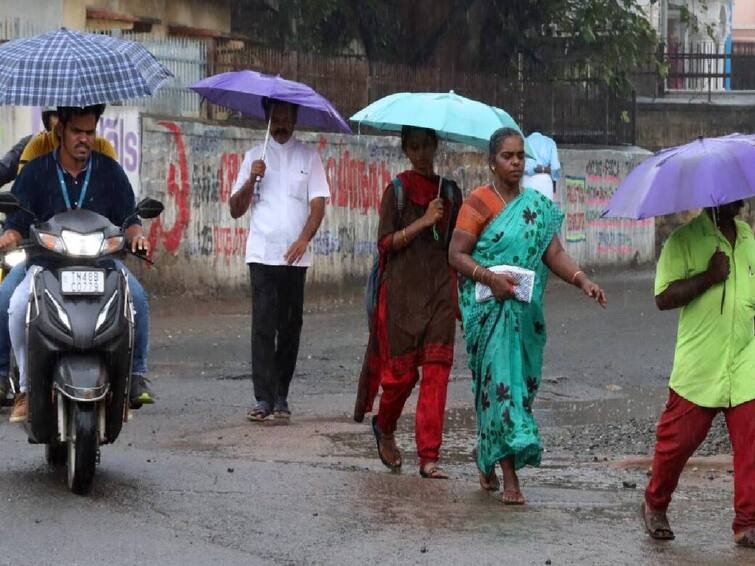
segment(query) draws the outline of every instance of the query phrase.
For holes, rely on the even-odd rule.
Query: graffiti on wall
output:
[[[171,156],[165,167],[165,179],[166,211],[161,217],[152,222],[149,234],[150,242],[154,250],[162,249],[174,255],[182,249],[186,256],[222,257],[230,261],[231,256],[244,256],[248,229],[234,225],[226,209],[243,157],[239,152],[213,152],[214,146],[206,142],[212,137],[185,136],[179,124],[169,121],[159,121],[158,125],[170,134]],[[214,204],[222,206],[223,210],[216,211],[215,218],[220,220],[212,221],[212,215],[207,215],[208,207]]]
[[[227,143],[217,143],[222,133],[206,130],[202,136],[184,134],[179,123],[168,121],[155,122],[169,137],[169,157],[164,165],[164,187],[166,210],[162,217],[152,223],[149,236],[153,248],[174,254],[183,253],[188,259],[193,256],[224,258],[226,262],[245,256],[248,233],[248,217],[239,222],[232,220],[228,211],[228,203],[245,154],[230,149]],[[326,218],[311,245],[313,254],[321,256],[372,256],[375,250],[372,218],[376,217],[383,190],[392,178],[387,152],[363,151],[345,148],[340,144],[329,144],[321,135],[317,146],[324,165],[331,192],[330,204]],[[366,219],[361,222],[352,217],[352,213]]]
[[[566,234],[565,238],[567,242],[572,243],[584,242],[587,238],[586,231],[585,192],[586,183],[584,177],[565,176],[566,194],[565,212],[566,226]]]
[[[163,199],[166,211],[150,225],[149,236],[156,254],[170,254],[171,277],[182,277],[180,284],[219,289],[243,286],[249,279],[244,261],[249,215],[235,220],[230,217],[228,204],[246,149],[261,142],[262,132],[237,128],[224,128],[191,121],[165,121],[144,117],[142,145],[142,181],[146,194]],[[347,136],[300,133],[299,139],[316,147],[325,169],[330,188],[330,202],[320,229],[310,244],[315,260],[308,277],[309,282],[343,282],[364,277],[371,268],[378,225],[378,212],[383,191],[395,174],[408,165],[395,138],[365,136],[357,138]],[[634,153],[608,150],[567,150],[562,158],[567,175],[560,182],[557,197],[566,217],[563,236],[575,258],[584,265],[626,264],[637,259],[650,261],[654,252],[654,232],[652,221],[637,222],[617,219],[603,219],[600,215],[619,183],[633,165]],[[490,179],[485,154],[450,152],[438,160],[438,169],[457,181],[466,192]],[[196,273],[196,282],[188,281]]]
[[[637,221],[625,219],[608,219],[601,216],[623,179],[637,164],[637,157],[610,152],[610,157],[594,157],[584,162],[584,169],[580,170],[575,164],[569,164],[572,172],[580,171],[578,175],[565,175],[563,183],[566,192],[561,198],[566,219],[564,237],[568,244],[583,246],[584,254],[583,260],[593,263],[616,263],[641,257],[647,260],[651,259],[649,241],[653,239],[654,231],[653,219]]]

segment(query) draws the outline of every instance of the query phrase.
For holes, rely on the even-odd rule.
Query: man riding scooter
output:
[[[119,226],[133,212],[135,205],[133,191],[124,172],[115,160],[92,150],[97,122],[104,109],[104,104],[81,108],[58,108],[59,123],[56,127],[60,142],[59,148],[28,163],[17,178],[12,191],[22,206],[43,222],[59,212],[79,208],[89,209],[106,217],[114,224]],[[25,314],[30,280],[29,272],[15,288],[6,284],[10,277],[0,287],[0,294],[12,293],[9,312],[11,337],[20,375],[20,391],[16,398],[10,422],[22,422],[26,420],[28,411],[26,388]],[[135,312],[135,337],[130,399],[133,409],[154,401],[145,380],[149,316],[146,294],[135,277],[127,271],[129,285],[133,294]],[[5,231],[0,238],[0,252],[12,247],[29,235],[29,227],[33,219],[26,211],[19,211],[6,218]],[[138,219],[134,217],[126,223],[126,236],[133,252],[147,252],[149,247]]]

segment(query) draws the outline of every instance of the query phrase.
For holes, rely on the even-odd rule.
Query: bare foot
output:
[[[502,496],[502,500],[505,505],[524,505],[526,502],[524,497],[520,490],[512,490],[504,489]]]
[[[495,469],[493,469],[490,474],[486,476],[483,472],[479,472],[479,480],[481,488],[486,491],[498,491],[500,488],[500,483],[496,474]]]
[[[503,477],[504,490],[502,497],[503,503],[507,505],[524,505],[526,501],[521,491],[514,465],[513,456],[500,461]]]

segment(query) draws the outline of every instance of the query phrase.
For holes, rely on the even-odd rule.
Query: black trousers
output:
[[[273,266],[256,263],[249,263],[252,297],[252,374],[255,398],[257,402],[266,402],[270,411],[279,403],[287,401],[289,386],[293,376],[297,360],[302,323],[304,290],[307,267],[285,266]]]

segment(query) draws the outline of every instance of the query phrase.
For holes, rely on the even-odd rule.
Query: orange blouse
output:
[[[490,186],[485,185],[474,189],[464,201],[459,212],[456,224],[456,229],[469,233],[477,237],[479,237],[485,227],[503,208],[504,204],[501,199]]]

